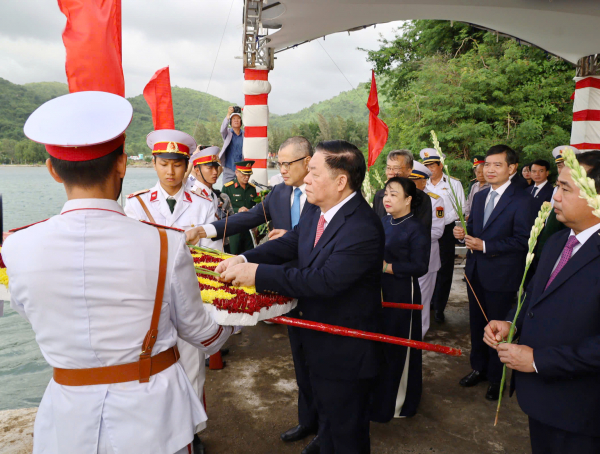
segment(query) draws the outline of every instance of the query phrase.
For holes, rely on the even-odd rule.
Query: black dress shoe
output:
[[[486,375],[476,370],[472,370],[469,374],[462,378],[459,383],[461,387],[472,387],[483,381],[487,380]]]
[[[317,434],[311,441],[302,451],[301,454],[319,454],[320,452],[320,440]]]
[[[205,454],[205,448],[202,442],[197,434],[195,434],[192,443],[192,450],[193,454]]]
[[[485,398],[490,401],[496,401],[499,399],[500,391],[500,384],[496,383],[491,383],[493,384],[490,384],[486,393]]]
[[[285,442],[294,442],[305,438],[309,435],[316,433],[316,430],[299,424],[299,425],[293,427],[288,430],[280,435],[280,438]]]
[[[438,323],[443,323],[445,320],[445,316],[443,311],[436,310],[434,314],[434,320]]]

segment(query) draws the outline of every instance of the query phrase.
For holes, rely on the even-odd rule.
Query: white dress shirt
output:
[[[353,193],[331,208],[325,213],[321,212],[321,216],[322,214],[325,218],[324,231],[335,215],[342,207],[344,205],[357,194],[354,191]]]
[[[533,188],[537,188],[537,190],[534,197],[538,198],[537,197],[539,194],[541,190],[548,182],[548,180],[545,180],[545,181],[538,185],[537,184],[533,186],[534,187],[530,190],[533,191]]]
[[[68,201],[59,215],[11,235],[3,245],[2,254],[7,267],[12,308],[30,322],[42,354],[50,366],[68,369],[94,368],[138,361],[143,340],[150,326],[159,268],[159,238],[157,229],[125,216],[123,210],[113,199],[77,199]],[[116,384],[87,386],[63,386],[50,379],[39,407],[34,427],[34,454],[97,453],[101,427],[105,430],[115,452],[126,453],[146,452],[169,454],[176,452],[191,442],[197,425],[206,420],[206,414],[179,362],[150,378],[148,384],[137,381]],[[232,328],[220,329],[204,310],[190,253],[182,233],[169,229],[167,273],[157,339],[152,351],[155,355],[175,345],[178,335],[208,354],[215,353],[228,338]]]

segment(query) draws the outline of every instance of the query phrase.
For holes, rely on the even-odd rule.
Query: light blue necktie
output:
[[[292,229],[298,224],[300,217],[300,199],[302,192],[300,188],[295,188],[294,193],[294,199],[291,208],[291,223]]]
[[[484,214],[483,226],[485,226],[488,220],[494,209],[494,203],[495,199],[498,194],[496,191],[491,191],[490,195],[490,199],[485,207]]]

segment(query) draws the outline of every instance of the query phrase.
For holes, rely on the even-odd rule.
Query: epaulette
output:
[[[193,188],[191,191],[194,195],[210,202],[213,200],[207,197],[202,194],[198,194]]]
[[[440,196],[436,194],[431,192],[427,192],[427,196],[428,195],[432,198],[437,200],[438,198],[439,200]]]
[[[141,220],[142,223],[153,226],[155,227],[168,229],[183,233],[186,232],[183,230],[178,228],[161,225],[149,222],[150,221]]]
[[[472,182],[473,182],[477,180],[477,178],[474,178],[469,181]]]
[[[229,181],[230,182],[224,184],[224,187],[228,187],[232,185],[233,185],[234,181],[233,180]]]
[[[256,186],[250,182],[248,182],[249,185],[255,188],[256,188]]]
[[[144,189],[146,190],[141,190],[128,195],[127,198],[128,199],[135,197],[142,194],[146,193],[150,191],[150,189]]]
[[[49,218],[41,221],[40,221],[24,226],[12,229],[11,229],[7,232],[11,233],[14,233],[18,231],[26,229],[34,225],[36,225],[40,223],[46,222]]]

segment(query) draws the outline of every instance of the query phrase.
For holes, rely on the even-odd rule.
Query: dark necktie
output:
[[[177,201],[174,199],[170,199],[170,198],[166,200],[169,207],[171,213],[173,213],[174,209],[175,206]]]
[[[536,195],[536,194],[539,188],[535,186],[534,186],[532,190],[532,195],[535,199]]]
[[[552,273],[546,285],[545,289],[547,289],[572,256],[573,249],[579,242],[575,235],[571,235],[568,240],[562,252],[560,260],[556,268]]]

